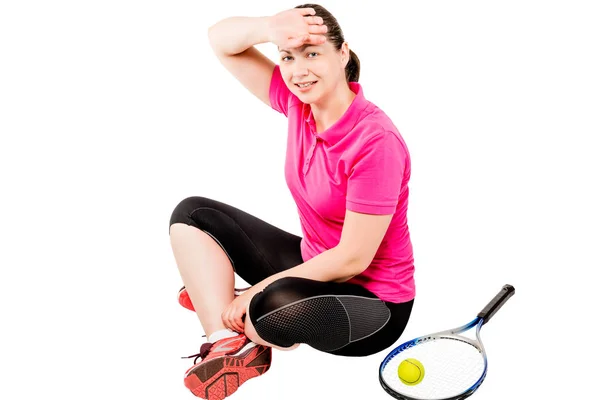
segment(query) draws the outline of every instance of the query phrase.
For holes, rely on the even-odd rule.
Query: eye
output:
[[[312,52],[308,53],[308,56],[311,57],[312,55],[317,56],[318,53],[315,52]]]
[[[289,61],[290,58],[291,60],[291,56],[284,56],[280,59],[283,61]]]

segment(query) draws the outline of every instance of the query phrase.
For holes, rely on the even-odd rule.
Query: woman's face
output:
[[[280,49],[280,69],[282,76],[288,87],[304,104],[316,103],[325,98],[341,83],[346,83],[345,72],[349,52],[346,42],[338,52],[330,41],[326,41],[323,45],[307,45],[292,49]]]

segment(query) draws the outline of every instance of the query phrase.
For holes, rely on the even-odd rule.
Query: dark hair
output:
[[[294,7],[297,8],[314,8],[316,15],[323,19],[323,24],[327,26],[328,30],[325,35],[334,45],[337,50],[340,50],[345,40],[343,33],[336,18],[326,9],[320,5],[316,4],[305,4]],[[360,61],[356,54],[350,49],[350,58],[345,68],[346,80],[349,82],[358,82],[360,73]]]

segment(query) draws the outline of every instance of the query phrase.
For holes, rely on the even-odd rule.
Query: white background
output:
[[[208,47],[207,27],[231,15],[266,16],[299,4],[286,1],[3,1],[0,6],[0,244],[1,370],[0,398],[14,400],[46,397],[65,399],[193,399],[181,381],[191,361],[178,358],[198,351],[203,332],[194,314],[179,307],[175,298],[181,283],[171,251],[167,229],[171,211],[185,196],[200,195],[226,202],[293,233],[300,234],[299,220],[283,174],[286,134],[286,118],[260,103],[223,69]],[[488,377],[474,399],[581,397],[592,388],[597,344],[588,330],[596,320],[598,251],[600,241],[598,136],[600,103],[599,13],[592,1],[367,1],[348,6],[342,0],[322,2],[338,19],[350,45],[361,59],[361,82],[366,96],[391,117],[408,144],[412,159],[409,223],[414,247],[418,295],[410,324],[398,342],[469,321],[506,282],[516,286],[516,294],[481,332],[491,362]],[[303,346],[292,352],[275,351],[270,372],[243,385],[231,399],[389,399],[378,383],[378,368],[387,351],[365,358],[334,357]],[[274,45],[259,45],[275,61]]]

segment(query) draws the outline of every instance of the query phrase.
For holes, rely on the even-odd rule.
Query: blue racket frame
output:
[[[420,399],[397,393],[386,384],[382,377],[384,368],[393,358],[403,351],[422,343],[433,340],[446,339],[460,340],[474,346],[482,354],[484,362],[484,370],[477,382],[465,391],[456,396],[443,399],[444,400],[460,400],[469,397],[481,385],[487,374],[488,362],[486,352],[480,337],[480,330],[484,322],[484,318],[478,317],[470,322],[462,326],[452,329],[419,337],[401,344],[385,357],[380,366],[379,373],[379,380],[384,390],[393,397],[400,400],[422,400]],[[458,335],[473,328],[476,327],[476,334],[477,340],[473,340],[469,338]]]
[[[419,337],[406,342],[397,347],[388,354],[381,363],[379,370],[379,381],[385,391],[394,398],[401,400],[423,400],[398,393],[386,384],[383,378],[383,370],[390,361],[401,352],[424,342],[442,339],[450,339],[463,341],[473,346],[482,354],[484,362],[484,369],[480,378],[469,388],[463,392],[455,396],[436,400],[461,400],[466,398],[473,394],[480,386],[486,377],[488,369],[488,362],[487,355],[480,336],[480,331],[482,326],[489,321],[492,317],[515,292],[513,285],[504,285],[501,290],[471,322],[459,327],[430,334]],[[476,327],[476,340],[460,335],[459,334]]]

